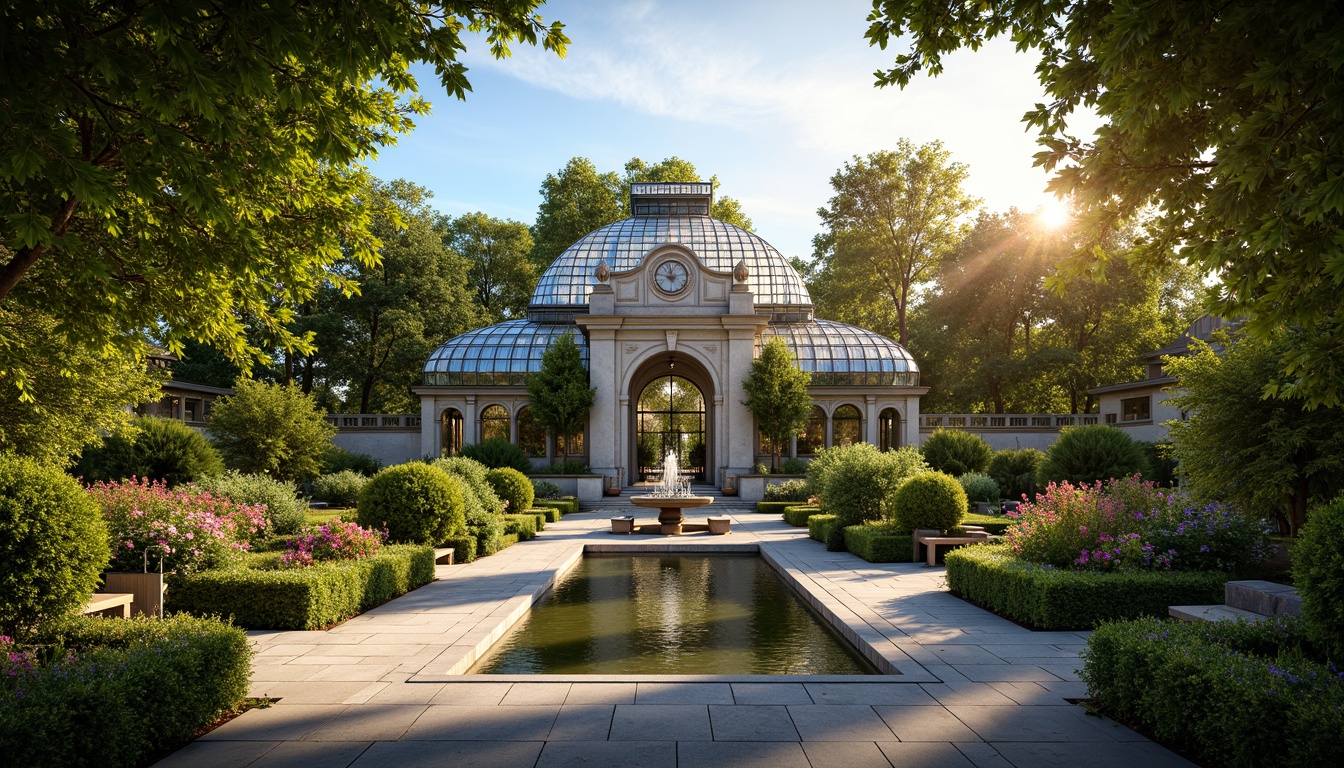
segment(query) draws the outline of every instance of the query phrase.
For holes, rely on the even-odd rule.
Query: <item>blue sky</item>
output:
[[[955,160],[970,166],[968,190],[992,210],[1033,209],[1047,201],[1045,173],[1031,165],[1037,148],[1020,117],[1042,97],[1031,55],[1017,54],[1004,39],[946,59],[946,72],[938,78],[922,77],[904,90],[873,88],[873,70],[890,65],[895,53],[868,47],[863,36],[871,3],[864,0],[685,1],[553,0],[540,9],[544,19],[564,21],[571,43],[566,60],[528,47],[515,47],[513,58],[496,62],[479,40],[464,56],[474,90],[464,102],[446,96],[429,68],[416,71],[422,92],[433,104],[433,114],[417,119],[417,130],[383,152],[371,170],[381,178],[406,178],[432,190],[434,208],[453,216],[472,211],[533,223],[542,180],[576,155],[591,158],[600,170],[619,171],[631,156],[654,162],[675,154],[694,163],[706,178],[717,173],[722,193],[739,199],[758,233],[788,256],[809,257],[820,226],[816,211],[832,195],[828,180],[851,156],[894,147],[901,137],[917,143],[942,140]]]

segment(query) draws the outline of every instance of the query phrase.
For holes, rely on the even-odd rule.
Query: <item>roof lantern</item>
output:
[[[702,182],[642,182],[631,184],[630,200],[632,216],[709,216],[712,207],[713,193],[712,183]]]

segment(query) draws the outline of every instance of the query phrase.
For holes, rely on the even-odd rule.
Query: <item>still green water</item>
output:
[[[871,665],[813,615],[760,557],[737,555],[588,556],[524,618],[521,627],[500,641],[472,668],[471,673],[520,674],[876,674]]]

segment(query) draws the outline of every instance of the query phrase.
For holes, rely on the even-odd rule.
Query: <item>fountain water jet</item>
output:
[[[632,497],[631,502],[637,506],[659,509],[658,525],[640,526],[637,530],[641,533],[659,533],[663,535],[679,535],[686,532],[711,530],[709,524],[684,524],[683,510],[709,505],[713,501],[712,497],[692,495],[689,480],[683,481],[679,475],[679,462],[675,452],[670,451],[666,454],[663,464],[663,474],[659,485],[649,494]]]

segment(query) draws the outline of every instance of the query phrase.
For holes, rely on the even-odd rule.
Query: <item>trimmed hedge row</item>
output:
[[[549,508],[557,510],[561,515],[566,514],[573,514],[579,512],[579,503],[577,499],[573,498],[567,498],[563,499],[547,499],[535,500],[532,507],[542,509]],[[554,519],[548,516],[547,522],[555,522],[559,520],[558,516]]]
[[[460,564],[470,563],[477,559],[478,549],[478,542],[476,536],[465,533],[457,536],[450,537],[440,544],[444,547],[454,548],[454,564]]]
[[[275,629],[302,630],[320,628],[350,617],[434,580],[434,556],[432,547],[412,545],[386,546],[374,557],[360,560],[336,562],[298,569],[262,570],[243,568],[171,575],[167,591],[166,609],[199,615],[231,617],[234,622],[249,629]]]
[[[821,513],[820,507],[805,505],[795,505],[789,507],[784,510],[783,515],[784,521],[788,524],[795,527],[806,527],[808,519],[812,516]]]
[[[791,507],[797,506],[801,503],[798,501],[759,501],[755,504],[757,513],[777,514],[781,514]]]
[[[530,514],[509,514],[503,516],[504,522],[504,532],[506,536],[511,535],[515,536],[517,541],[526,541],[536,538],[538,517]]]
[[[951,593],[1039,630],[1086,630],[1108,620],[1139,618],[1145,616],[1165,616],[1169,605],[1221,603],[1228,575],[1220,572],[1122,571],[1107,573],[1057,569],[1018,560],[1006,545],[975,545],[954,550],[945,556],[947,580]]]
[[[893,532],[888,526],[858,525],[844,528],[843,533],[844,546],[848,551],[869,562],[876,563],[899,562],[912,562],[912,534]]]
[[[43,666],[37,671],[0,681],[0,748],[5,764],[19,766],[133,766],[191,739],[194,732],[240,704],[247,693],[252,652],[244,632],[214,619],[174,616],[162,620],[142,617],[127,620],[80,617],[43,632],[38,641],[77,651],[76,660]]]
[[[845,551],[844,528],[837,515],[827,514],[816,514],[808,517],[807,524],[809,532],[809,537],[824,544],[828,551]]]
[[[1121,721],[1142,724],[1158,740],[1181,749],[1201,764],[1241,767],[1273,765],[1306,766],[1344,765],[1344,683],[1333,668],[1301,658],[1300,650],[1306,645],[1302,621],[1263,622],[1253,625],[1232,622],[1188,623],[1143,619],[1101,625],[1089,637],[1081,676],[1103,711]]]

